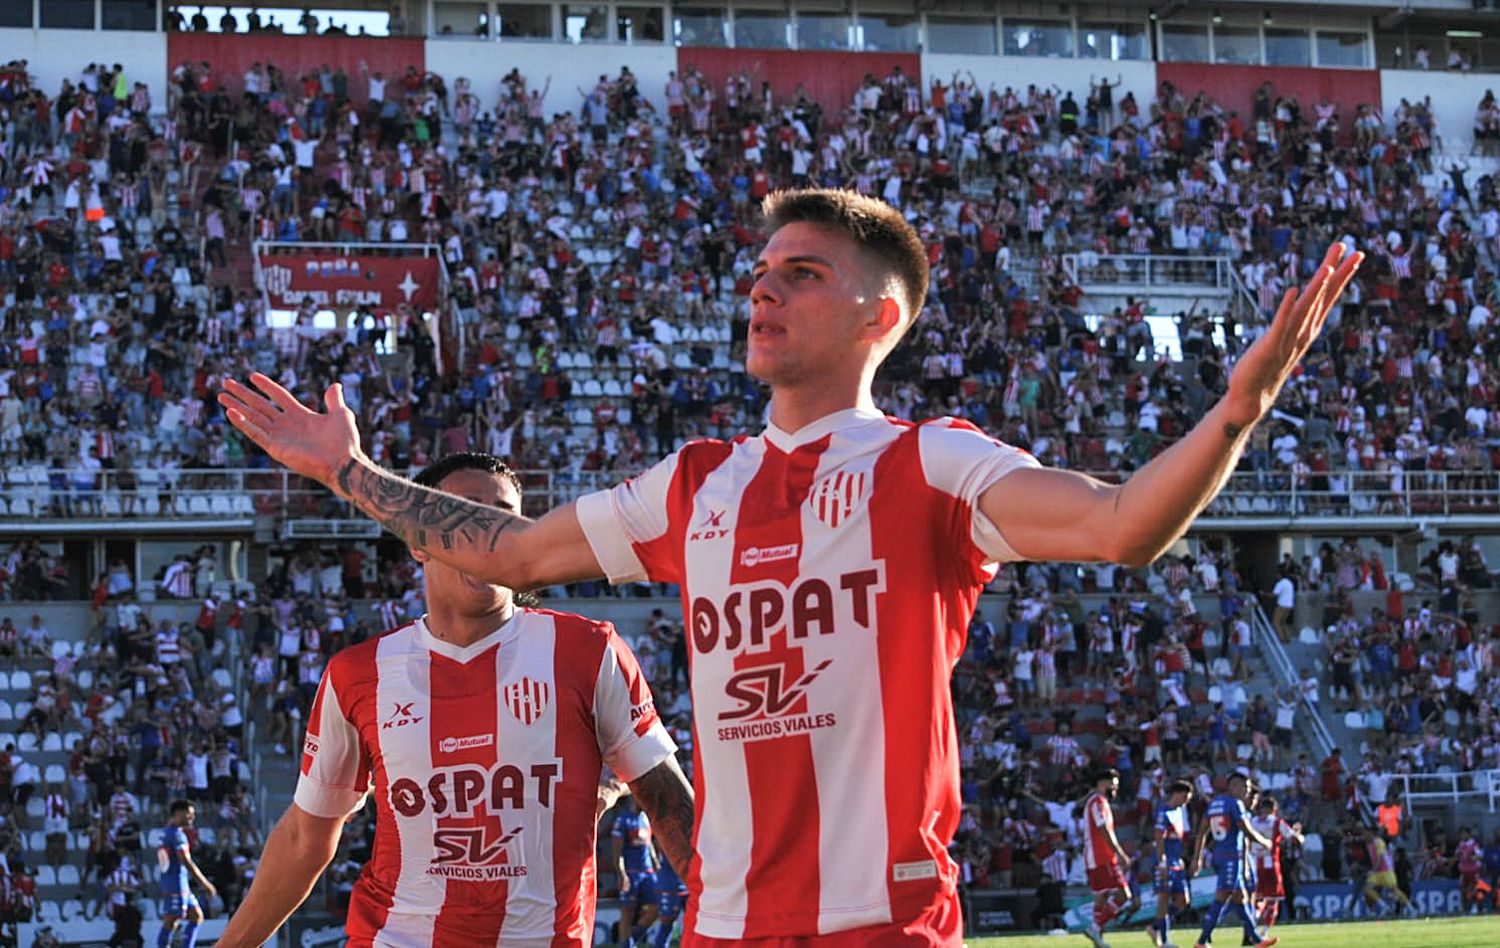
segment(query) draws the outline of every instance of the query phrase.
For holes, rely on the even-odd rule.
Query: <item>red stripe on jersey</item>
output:
[[[559,714],[565,707],[578,718],[566,722],[559,717],[556,733],[556,755],[562,762],[563,780],[558,782],[553,816],[554,834],[552,854],[556,908],[553,945],[559,948],[592,944],[597,890],[595,855],[597,782],[582,775],[600,775],[602,763],[594,728],[595,689],[606,643],[612,638],[598,633],[609,626],[565,613],[546,613],[554,619],[555,635],[553,672]],[[589,833],[565,832],[564,827],[590,826]]]
[[[647,542],[634,544],[634,552],[650,578],[658,582],[682,583],[684,574],[683,560],[695,497],[706,477],[729,457],[735,445],[746,439],[742,436],[731,441],[703,441],[686,446],[679,452],[677,465],[667,497],[668,526],[661,536]],[[688,606],[684,601],[685,615]]]
[[[381,893],[393,894],[401,865],[400,837],[394,833],[377,834],[371,858],[362,871],[377,883],[370,886],[356,886],[352,895],[345,928],[351,943],[371,943],[376,935],[385,925],[392,904],[390,896]],[[326,676],[336,691],[343,716],[352,722],[379,720],[374,705],[377,699],[378,666],[376,659],[381,636],[341,651],[330,661]],[[378,799],[385,799],[389,788],[384,768],[375,769],[375,792]],[[373,732],[361,737],[362,757],[367,755],[366,746],[378,745],[378,736]],[[369,760],[361,760],[361,773],[370,774]]]
[[[756,927],[755,922],[773,922],[781,929],[818,931],[818,901],[807,896],[820,891],[819,817],[812,739],[805,734],[749,743],[744,746],[746,777],[750,789],[752,836],[750,863],[745,882],[747,893],[745,939],[774,933]],[[762,464],[744,492],[737,517],[731,584],[778,581],[792,588],[798,576],[802,540],[800,518],[783,516],[783,511],[798,509],[807,498],[821,456],[831,441],[826,437],[787,454],[768,443]],[[736,671],[770,661],[785,662],[786,674],[795,681],[809,670],[802,667],[801,647],[787,647],[783,615],[763,615],[764,631],[783,630],[771,638],[771,649],[763,651],[752,625],[750,650],[733,660]],[[749,550],[785,549],[794,545],[799,553],[770,558],[768,563],[746,555]]]
[[[885,562],[886,575],[914,588],[944,590],[945,597],[880,596],[877,600],[880,683],[885,734],[885,793],[889,864],[886,876],[893,921],[909,918],[954,890],[958,873],[944,846],[957,829],[961,808],[958,792],[959,759],[948,679],[963,648],[967,624],[978,598],[982,558],[972,544],[957,544],[953,539],[970,535],[970,505],[927,485],[920,454],[921,426],[912,426],[885,451],[875,466],[870,506],[872,557]],[[901,490],[878,490],[880,484],[901,484]],[[931,537],[913,537],[913,530],[932,530]],[[905,867],[899,882],[896,866]],[[952,551],[933,556],[934,550]]]
[[[442,767],[469,765],[487,771],[498,762],[495,742],[473,747],[453,745],[444,751],[444,741],[497,732],[496,645],[463,664],[435,652],[430,653],[430,694],[443,700],[432,702],[429,735],[433,764]],[[447,878],[444,901],[433,925],[433,945],[460,948],[473,944],[496,945],[505,917],[510,880],[468,880]],[[487,787],[459,782],[452,788],[456,798],[449,813],[436,818],[435,830],[481,829],[481,846],[494,846],[517,826],[505,826],[504,812],[490,812]],[[511,862],[508,846],[493,860],[501,864]],[[467,789],[473,800],[456,799]],[[458,817],[454,812],[467,812],[472,805],[472,815]]]

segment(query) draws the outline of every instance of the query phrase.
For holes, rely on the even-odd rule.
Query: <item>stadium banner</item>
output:
[[[401,79],[410,67],[420,74],[425,71],[425,41],[418,38],[342,37],[269,34],[174,32],[167,35],[167,70],[186,62],[211,64],[213,83],[236,97],[244,91],[244,74],[256,63],[274,63],[286,78],[290,88],[306,74],[319,72],[325,65],[331,69],[342,69],[348,78],[348,97],[361,106],[369,100],[368,76],[379,72],[387,81],[388,95],[401,92]]]
[[[1357,105],[1380,106],[1382,97],[1381,76],[1377,70],[1180,63],[1158,63],[1157,83],[1171,82],[1188,101],[1200,91],[1212,96],[1223,109],[1239,113],[1245,124],[1247,136],[1254,137],[1252,105],[1257,91],[1263,84],[1270,83],[1273,106],[1277,97],[1295,93],[1305,121],[1315,120],[1315,106],[1326,97],[1338,106],[1341,140],[1351,140]]]
[[[320,307],[366,305],[377,309],[392,310],[401,304],[408,304],[422,311],[437,310],[440,272],[437,257],[350,255],[334,253],[261,253],[259,260],[265,289],[272,307],[278,309],[295,309],[307,298]]]
[[[839,115],[851,105],[854,92],[862,87],[866,75],[884,80],[898,65],[906,76],[920,82],[921,58],[917,53],[802,51],[763,49],[735,49],[685,46],[678,49],[678,73],[683,75],[689,67],[697,67],[717,95],[722,95],[726,77],[744,72],[751,77],[752,90],[758,95],[761,82],[768,82],[778,102],[791,102],[800,88],[822,107],[825,116]]]
[[[1302,883],[1295,887],[1295,906],[1298,920],[1325,921],[1374,917],[1356,894],[1352,882],[1332,883]],[[1457,879],[1427,879],[1413,882],[1412,901],[1420,916],[1459,914],[1463,905]],[[1092,897],[1072,903],[1063,918],[1068,931],[1082,931],[1092,921],[1093,901]],[[1193,879],[1191,886],[1191,906],[1201,910],[1214,900],[1216,881],[1215,876],[1206,875]],[[1124,924],[1143,924],[1156,916],[1156,898],[1154,886],[1141,886],[1139,890],[1141,905]]]

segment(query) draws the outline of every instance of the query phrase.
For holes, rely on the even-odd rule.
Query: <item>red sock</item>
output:
[[[1279,900],[1268,900],[1263,904],[1260,916],[1261,924],[1268,929],[1275,924],[1279,911]]]
[[[1094,923],[1102,930],[1116,915],[1118,910],[1112,901],[1108,901],[1101,903],[1096,903],[1094,910]]]

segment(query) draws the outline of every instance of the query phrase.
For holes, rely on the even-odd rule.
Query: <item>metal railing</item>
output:
[[[101,470],[83,481],[74,470],[33,465],[9,468],[0,485],[0,522],[31,519],[116,520],[123,518],[185,519],[272,516],[337,519],[354,515],[350,507],[314,482],[279,467],[267,468]],[[1202,516],[1210,521],[1292,520],[1308,518],[1413,520],[1463,516],[1500,518],[1500,472],[1443,471],[1386,473],[1361,472],[1330,475],[1330,486],[1314,488],[1308,479],[1283,472],[1252,472],[1236,472]],[[588,470],[565,468],[520,470],[528,512],[542,512],[640,473],[634,470]],[[1094,475],[1112,483],[1124,479],[1117,471]]]
[[[1213,294],[1229,295],[1234,292],[1236,275],[1230,257],[1219,255],[1084,254],[1071,252],[1062,256],[1063,268],[1073,280],[1086,288],[1090,284],[1118,284],[1124,289],[1138,289],[1144,291],[1167,291],[1176,294]]]
[[[1402,789],[1402,798],[1410,805],[1426,803],[1445,804],[1456,804],[1462,800],[1478,797],[1485,798],[1490,812],[1495,812],[1500,796],[1500,768],[1464,772],[1405,774],[1394,775],[1394,779],[1400,782]]]

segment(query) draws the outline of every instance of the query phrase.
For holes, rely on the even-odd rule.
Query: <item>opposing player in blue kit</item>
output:
[[[656,933],[652,943],[652,948],[667,948],[676,921],[684,909],[688,893],[686,884],[675,871],[668,860],[658,850],[657,857],[657,883],[659,891],[659,910]]]
[[[1152,941],[1159,948],[1175,948],[1170,939],[1170,923],[1190,902],[1190,880],[1185,861],[1185,853],[1189,838],[1189,820],[1188,805],[1194,793],[1192,784],[1185,780],[1176,780],[1168,786],[1166,800],[1156,808],[1154,837],[1156,861],[1157,918],[1147,929]]]
[[[195,948],[199,929],[204,919],[202,908],[191,890],[191,883],[196,881],[210,899],[216,896],[216,890],[196,865],[191,856],[189,839],[186,831],[194,822],[196,814],[194,805],[186,799],[177,799],[170,804],[168,825],[163,829],[158,854],[160,873],[160,914],[162,926],[158,939],[158,948],[168,948],[179,923],[184,922],[183,948]]]
[[[1277,943],[1277,937],[1261,936],[1247,904],[1246,840],[1267,847],[1271,844],[1251,825],[1249,812],[1244,805],[1250,781],[1244,773],[1237,771],[1228,777],[1227,792],[1215,797],[1210,803],[1196,837],[1196,856],[1194,862],[1194,876],[1201,870],[1211,842],[1213,865],[1217,876],[1215,900],[1206,911],[1202,930],[1195,948],[1209,948],[1215,926],[1228,915],[1240,922],[1247,940],[1258,948],[1268,948]]]
[[[619,802],[612,832],[621,903],[620,940],[622,945],[633,946],[641,939],[654,920],[658,910],[657,862],[650,821],[645,813],[636,808],[632,797],[626,796]]]

